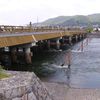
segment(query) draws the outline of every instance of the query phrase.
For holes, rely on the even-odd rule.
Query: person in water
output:
[[[71,63],[71,49],[69,49],[66,55],[65,61],[62,65],[61,63],[62,68],[67,62],[68,68],[69,69],[70,69]]]

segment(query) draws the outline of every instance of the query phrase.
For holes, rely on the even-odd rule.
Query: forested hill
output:
[[[54,25],[67,26],[81,26],[92,25],[96,25],[96,24],[100,25],[100,14],[93,14],[91,15],[83,16],[83,15],[69,16],[60,16],[53,18],[51,18],[43,22],[39,23],[37,24],[39,25],[52,25],[56,26]],[[36,23],[33,25],[37,25]]]

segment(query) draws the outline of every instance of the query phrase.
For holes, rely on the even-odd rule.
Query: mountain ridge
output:
[[[100,13],[96,13],[98,14],[83,15],[79,15],[69,16],[60,16],[48,19],[40,23],[38,23],[38,25],[43,26],[52,26],[50,25],[54,26],[58,26],[56,25],[63,26],[84,26],[97,25],[97,24],[100,25]],[[37,23],[36,23],[32,25],[37,25]]]

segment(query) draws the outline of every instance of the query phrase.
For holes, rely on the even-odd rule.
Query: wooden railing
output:
[[[71,28],[59,27],[47,26],[43,27],[39,27],[25,26],[14,26],[4,25],[0,25],[0,33],[17,33],[30,32],[42,32],[55,31],[85,31],[83,29],[75,28]]]

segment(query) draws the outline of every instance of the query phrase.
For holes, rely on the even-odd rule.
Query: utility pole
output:
[[[37,27],[38,25],[38,15],[37,17]]]

